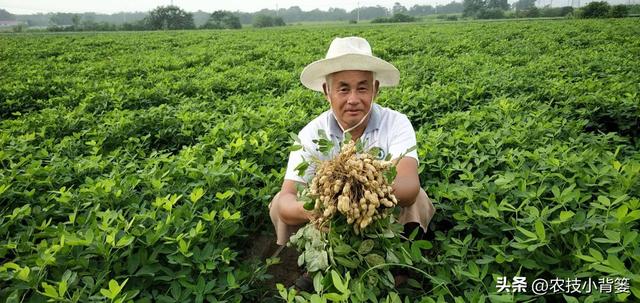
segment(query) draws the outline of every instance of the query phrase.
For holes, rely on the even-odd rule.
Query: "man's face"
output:
[[[373,98],[377,92],[379,83],[374,81],[372,72],[368,71],[350,70],[333,73],[329,76],[329,85],[324,84],[325,95],[331,103],[334,113],[342,126],[347,129],[357,125],[360,121],[368,112]]]

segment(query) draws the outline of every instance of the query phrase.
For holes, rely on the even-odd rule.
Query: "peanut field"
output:
[[[612,20],[557,20],[443,23],[387,25],[302,26],[268,29],[46,34],[0,34],[0,302],[328,302],[633,302],[640,298],[640,18]],[[399,87],[383,89],[376,102],[408,115],[417,134],[420,182],[438,209],[430,226],[436,238],[418,249],[405,242],[400,256],[417,270],[406,285],[389,292],[369,292],[346,271],[327,272],[312,296],[284,288],[276,289],[268,271],[274,260],[254,258],[248,249],[259,235],[273,234],[267,206],[282,184],[293,134],[329,107],[323,96],[303,87],[298,80],[304,66],[323,57],[332,38],[356,35],[368,39],[376,55],[394,64],[402,73]],[[613,289],[547,291],[536,295],[530,285],[535,279],[555,280],[612,281]],[[499,286],[515,277],[525,277],[529,288],[512,292]],[[363,261],[354,266],[365,271],[371,265]]]

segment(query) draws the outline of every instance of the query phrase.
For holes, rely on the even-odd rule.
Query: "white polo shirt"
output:
[[[343,134],[331,109],[321,114],[309,123],[299,132],[298,136],[304,148],[290,153],[286,172],[285,179],[305,183],[310,182],[315,173],[315,166],[311,164],[303,177],[299,177],[295,168],[306,159],[308,161],[313,157],[324,160],[334,156],[339,152],[339,144],[343,139]],[[378,146],[382,151],[378,158],[385,158],[389,153],[392,160],[404,153],[410,148],[416,145],[416,139],[415,132],[407,116],[396,111],[374,103],[367,126],[360,140],[364,142],[366,150]],[[318,130],[324,130],[328,139],[333,142],[334,148],[327,157],[317,150],[318,146],[312,141],[321,138]],[[418,159],[417,151],[413,150],[404,156]]]

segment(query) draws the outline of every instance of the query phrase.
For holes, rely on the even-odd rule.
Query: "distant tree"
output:
[[[514,3],[514,8],[517,10],[527,10],[531,8],[535,7],[535,1],[537,0],[518,0],[518,1]]]
[[[408,13],[408,11],[406,7],[402,5],[399,2],[395,2],[393,7],[392,9],[392,13],[395,14],[404,14]]]
[[[241,28],[241,25],[239,17],[230,12],[224,11],[219,10],[212,13],[209,19],[201,28],[216,29],[237,29]]]
[[[510,6],[507,0],[488,0],[486,4],[486,8],[490,9],[494,9],[509,10]]]
[[[0,9],[0,20],[14,20],[16,19],[15,15],[14,15],[7,11],[3,9]]]
[[[457,2],[453,1],[445,5],[441,5],[437,6],[437,10],[438,14],[442,14],[461,13],[464,11],[464,6],[462,2]]]
[[[292,6],[287,9],[283,14],[283,16],[287,16],[286,17],[289,22],[296,22],[304,20],[305,14],[299,6]]]
[[[345,9],[338,8],[329,8],[326,14],[326,17],[330,20],[345,20],[349,18],[349,16]]]
[[[285,26],[286,24],[283,19],[282,17],[274,17],[273,20],[273,26]]]
[[[625,5],[614,5],[616,6],[612,6],[609,13],[609,16],[613,18],[622,18],[627,16],[629,12],[628,7]]]
[[[79,30],[80,28],[81,16],[77,14],[74,14],[72,17],[72,23],[74,30]]]
[[[76,14],[66,13],[56,13],[50,16],[50,24],[58,26],[73,25],[73,16]]]
[[[596,2],[591,2],[585,6],[582,10],[581,18],[602,18],[606,17],[609,13],[610,9],[610,7],[608,3],[604,1],[600,1]]]
[[[573,12],[573,7],[568,6],[562,7],[554,7],[546,6],[543,8],[539,9],[539,16],[544,17],[564,17]]]
[[[473,16],[477,14],[480,10],[484,8],[486,4],[485,0],[464,0],[463,4],[464,6],[463,15],[466,16]]]
[[[571,6],[565,6],[560,8],[560,16],[565,16],[569,15],[569,14],[574,12],[574,8]]]
[[[503,10],[498,8],[481,8],[475,15],[477,19],[501,19],[505,18],[505,14]]]
[[[359,15],[361,20],[365,20],[372,19],[388,15],[389,12],[387,8],[377,5],[379,6],[364,7],[360,7],[359,10]],[[350,12],[351,18],[355,19],[357,14],[357,10],[353,10]]]
[[[435,8],[430,5],[413,5],[409,10],[408,14],[414,16],[424,16],[426,15],[433,14],[435,10],[433,9]]]
[[[273,26],[273,19],[271,16],[263,15],[256,15],[254,18],[253,25],[254,27],[259,28],[265,27],[269,27]]]
[[[417,20],[416,18],[405,14],[394,14],[393,16],[389,18],[381,17],[376,18],[371,21],[371,23],[390,23],[409,22],[413,22]]]
[[[518,12],[518,15],[525,18],[535,18],[540,17],[541,14],[540,9],[534,6],[534,7]]]
[[[146,18],[146,23],[149,28],[155,30],[163,29],[167,30],[186,29],[190,29],[195,28],[195,26],[192,14],[185,11],[176,6],[160,6],[149,12],[149,14]]]
[[[276,26],[282,26],[286,25],[284,21],[281,17],[274,17],[266,15],[256,15],[254,18],[253,26],[257,28],[269,27]]]

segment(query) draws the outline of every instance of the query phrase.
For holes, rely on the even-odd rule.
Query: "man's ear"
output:
[[[329,90],[328,92],[328,87],[327,83],[323,83],[322,88],[323,86],[323,91],[325,98],[328,98]]]
[[[379,92],[380,82],[377,80],[376,79],[374,85],[375,89],[375,93],[377,96]]]

